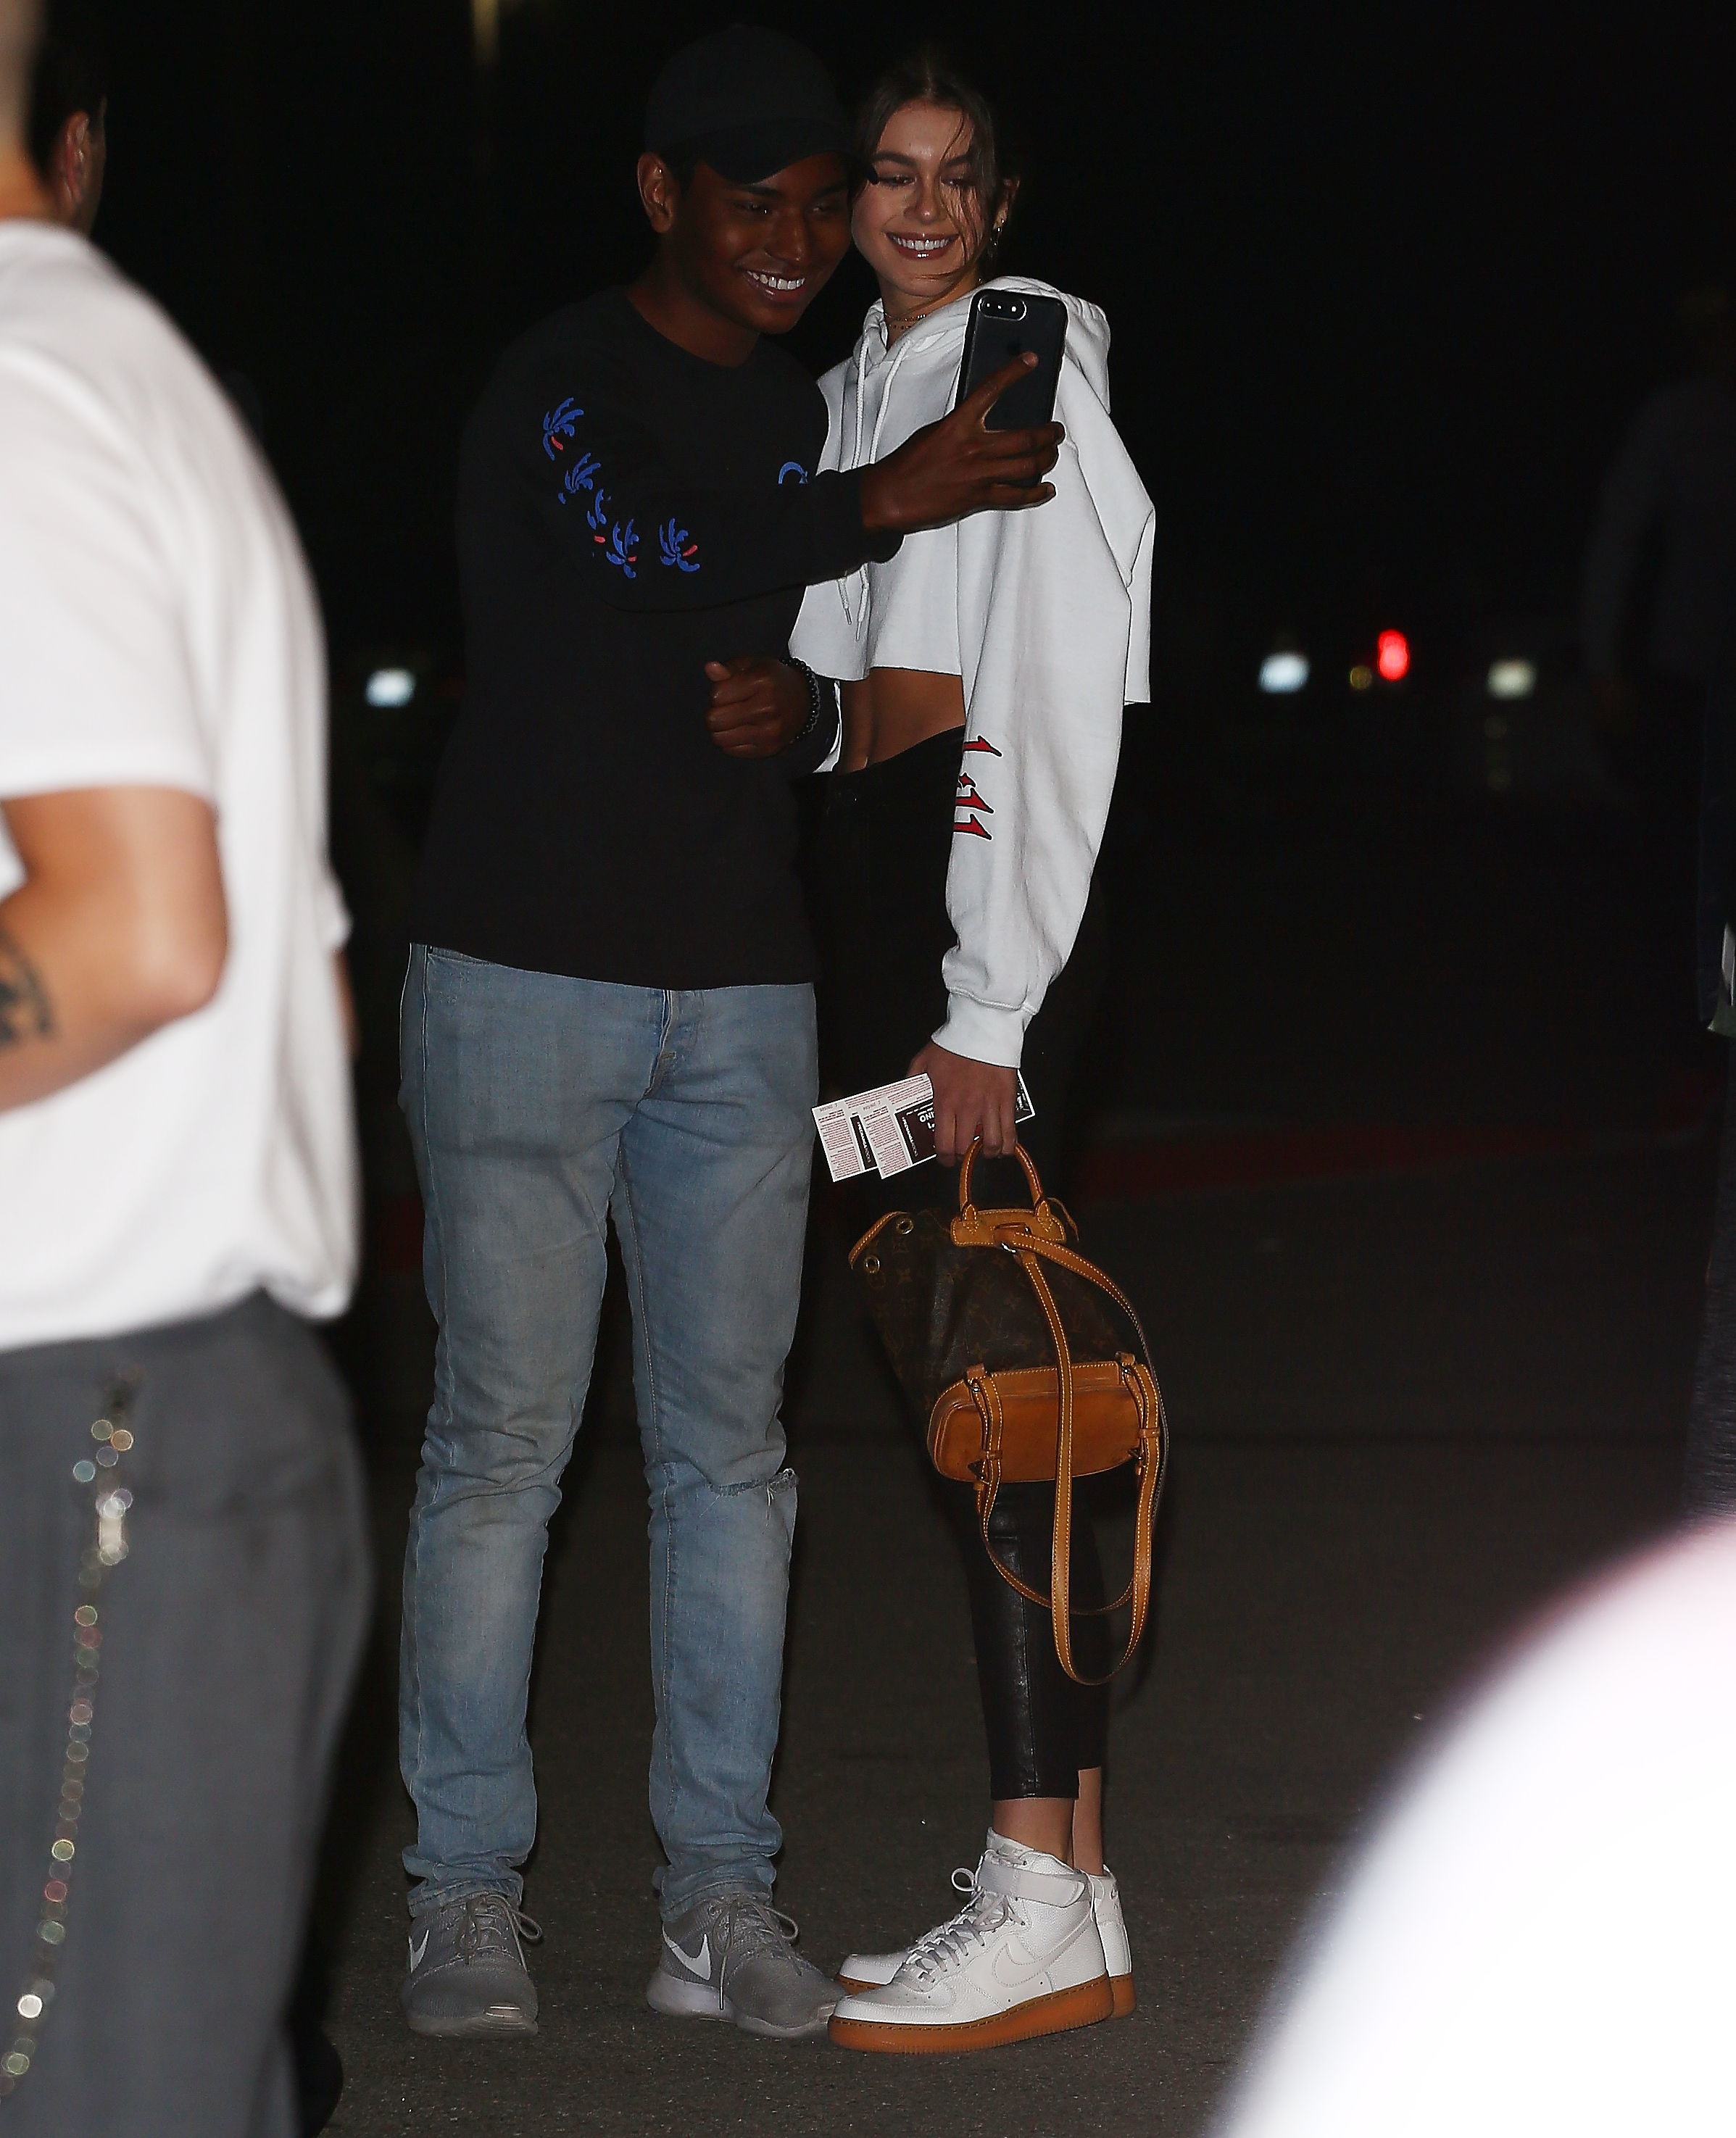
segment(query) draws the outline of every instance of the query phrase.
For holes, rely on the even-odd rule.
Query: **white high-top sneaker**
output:
[[[1122,1915],[1116,1880],[1106,1863],[1103,1875],[1088,1875],[1095,1921],[1103,1948],[1113,2000],[1113,2017],[1124,2018],[1134,2010],[1136,2003],[1129,1941]]]
[[[912,1946],[889,1982],[847,1994],[834,2011],[829,2032],[844,2047],[880,2052],[912,2053],[985,2048],[1110,2018],[1115,2004],[1094,1914],[1090,1880],[1055,1857],[1020,1847],[991,1831],[963,1910]]]
[[[1127,2017],[1136,2007],[1129,1941],[1122,1915],[1116,1879],[1107,1866],[1102,1876],[1088,1875],[1094,1914],[1111,1982],[1114,2018]],[[836,1979],[844,1989],[852,1992],[883,1986],[891,1982],[911,1952],[908,1947],[887,1952],[850,1954],[839,1970]],[[954,1883],[961,1891],[975,1891],[975,1874],[961,1870],[954,1873]]]

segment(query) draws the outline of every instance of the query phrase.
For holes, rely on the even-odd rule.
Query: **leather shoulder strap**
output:
[[[1072,1530],[1074,1396],[1073,1364],[1064,1323],[1037,1257],[1044,1253],[1095,1281],[1128,1312],[1143,1346],[1146,1339],[1137,1314],[1119,1289],[1081,1257],[1036,1242],[1013,1248],[1033,1286],[1044,1312],[1056,1355],[1059,1401],[1050,1593],[1045,1598],[1006,1568],[993,1548],[988,1525],[999,1491],[1002,1415],[994,1378],[978,1367],[966,1379],[985,1425],[984,1458],[979,1472],[977,1495],[982,1544],[999,1575],[1029,1602],[1049,1610],[1058,1659],[1068,1677],[1082,1685],[1105,1684],[1124,1667],[1138,1647],[1150,1611],[1155,1516],[1166,1465],[1167,1437],[1161,1394],[1147,1364],[1132,1366],[1128,1377],[1140,1413],[1139,1495],[1136,1510],[1133,1565],[1128,1588],[1108,1611],[1132,1600],[1132,1615],[1123,1653],[1108,1672],[1096,1678],[1082,1676],[1074,1665],[1071,1633],[1070,1556]]]
[[[1139,1314],[1129,1298],[1112,1279],[1079,1253],[1065,1246],[1033,1237],[1028,1246],[1030,1252],[1045,1257],[1089,1281],[1109,1296],[1127,1316],[1139,1340],[1142,1356],[1148,1369],[1155,1372],[1149,1346]]]

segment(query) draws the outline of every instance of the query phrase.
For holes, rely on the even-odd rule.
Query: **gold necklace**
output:
[[[937,310],[943,309],[969,292],[960,290],[944,299],[936,300],[927,307],[904,316],[896,322],[887,320],[888,344],[899,338],[912,326]]]

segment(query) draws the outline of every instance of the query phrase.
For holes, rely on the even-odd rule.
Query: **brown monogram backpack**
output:
[[[1107,1610],[1132,1604],[1127,1645],[1110,1677],[1132,1657],[1149,1612],[1154,1520],[1167,1457],[1167,1424],[1138,1315],[1119,1287],[1077,1252],[1078,1229],[1063,1205],[1045,1197],[1034,1165],[1022,1148],[1016,1152],[1031,1190],[1032,1208],[979,1210],[970,1198],[976,1145],[959,1166],[957,1213],[891,1212],[858,1240],[849,1257],[899,1381],[927,1424],[927,1452],[941,1475],[975,1486],[984,1545],[1000,1576],[1027,1599],[1050,1611],[1057,1656],[1069,1677],[1087,1684],[1073,1664],[1070,1554],[1073,1480],[1133,1464],[1137,1483],[1133,1569],[1127,1590]],[[990,1541],[989,1518],[1002,1482],[1051,1481],[1056,1486],[1050,1595],[1031,1589],[1000,1561]]]

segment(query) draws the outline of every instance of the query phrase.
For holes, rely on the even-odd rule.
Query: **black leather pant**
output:
[[[1104,1765],[1108,1730],[1108,1689],[1080,1686],[1062,1670],[1056,1655],[1050,1615],[1018,1594],[995,1570],[983,1546],[973,1490],[950,1482],[945,1488],[954,1507],[969,1591],[975,1649],[989,1751],[992,1799],[1075,1798],[1078,1773]],[[1003,1485],[990,1517],[990,1533],[997,1556],[1031,1588],[1049,1593],[1054,1491],[1050,1485]],[[1075,1605],[1102,1604],[1103,1579],[1089,1511],[1075,1503],[1071,1587]],[[1104,1618],[1077,1615],[1072,1622],[1075,1667],[1087,1676],[1101,1675],[1110,1662]]]
[[[941,961],[955,940],[944,901],[961,735],[955,730],[860,773],[832,776],[814,848],[812,887],[821,926],[820,1004],[823,1079],[829,1093],[844,1094],[895,1080],[945,1019]],[[994,1799],[1076,1797],[1078,1772],[1104,1764],[1108,1722],[1108,1689],[1078,1687],[1057,1661],[1049,1613],[1023,1599],[995,1573],[985,1552],[971,1488],[941,1484],[966,1574]],[[1028,1032],[1023,1067],[1037,1115],[1022,1135],[1048,1185],[1061,1192],[1068,1085],[1089,1025],[1100,976],[1102,925],[1093,909],[1073,954]],[[1051,1485],[1004,1486],[990,1520],[995,1552],[1030,1587],[1048,1594],[1054,1508]],[[885,1182],[875,1176],[848,1184],[849,1224],[861,1231],[884,1210],[948,1203],[956,1198],[956,1173],[932,1162]],[[1072,1585],[1076,1604],[1102,1604],[1103,1583],[1086,1491],[1075,1501]],[[1076,1667],[1090,1675],[1108,1667],[1106,1621],[1080,1616],[1073,1621]],[[976,1199],[985,1203],[1027,1200],[1023,1176],[1009,1162],[984,1167]]]

